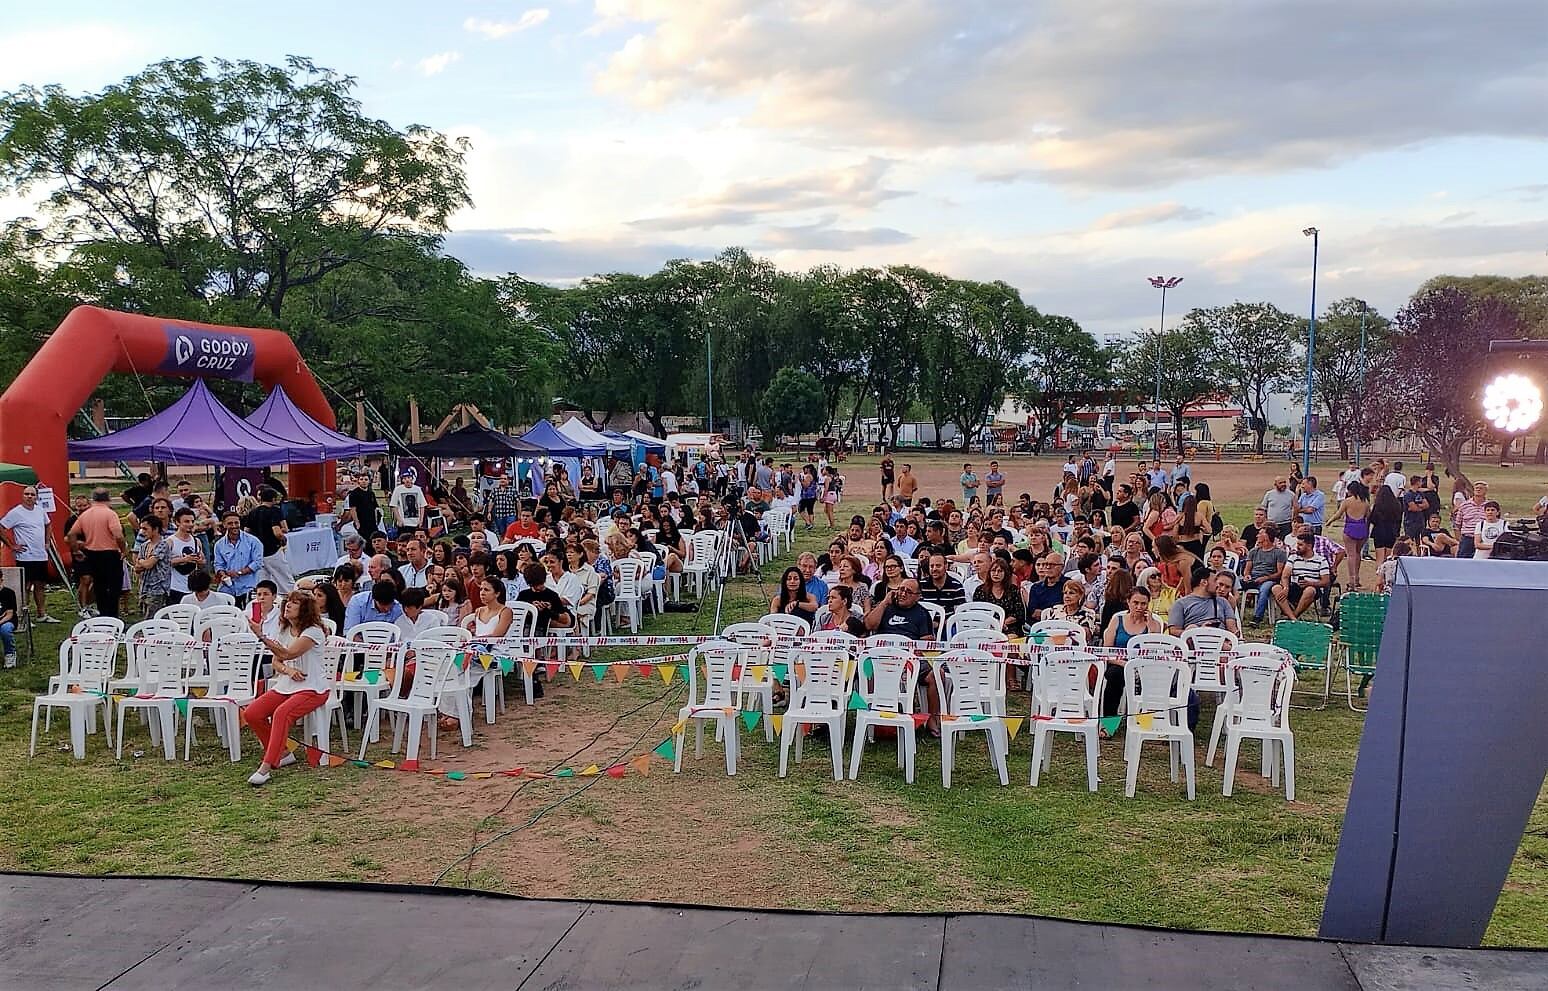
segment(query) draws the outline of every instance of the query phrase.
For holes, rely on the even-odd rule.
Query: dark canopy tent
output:
[[[524,435],[521,440],[538,446],[541,452],[553,457],[573,458],[602,457],[608,452],[604,444],[584,445],[565,437],[553,424],[546,420],[540,420]]]
[[[540,456],[549,453],[543,448],[473,422],[431,441],[410,445],[409,452],[421,458],[500,458]]]
[[[249,425],[294,444],[320,446],[329,459],[342,459],[387,452],[388,446],[385,441],[367,441],[354,438],[325,426],[308,415],[296,406],[282,387],[276,386],[257,409],[245,419]]]
[[[256,428],[235,415],[215,398],[203,380],[196,380],[187,393],[176,402],[143,422],[103,436],[69,443],[69,458],[87,461],[162,461],[182,465],[203,465],[233,467],[265,467],[289,463],[310,464],[329,460],[321,445],[294,443]]]

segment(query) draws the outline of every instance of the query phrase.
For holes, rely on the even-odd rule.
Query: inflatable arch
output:
[[[74,308],[0,397],[0,461],[30,465],[65,505],[52,518],[55,539],[62,539],[68,499],[67,428],[101,380],[109,373],[223,378],[259,382],[267,391],[281,385],[300,409],[329,428],[335,426],[335,414],[289,336],[284,331],[220,326],[112,311],[89,305]],[[332,488],[332,462],[324,465],[293,465],[291,488],[299,492]],[[20,492],[13,486],[0,486],[0,514],[18,501]]]

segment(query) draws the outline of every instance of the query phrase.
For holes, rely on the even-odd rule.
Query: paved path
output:
[[[1436,950],[1363,946],[1299,939],[1207,934],[996,915],[836,915],[527,899],[427,890],[168,879],[90,878],[0,874],[0,989],[295,989],[605,989],[952,989],[1069,988],[1213,991],[1255,989],[1540,989],[1548,986],[1548,952]]]

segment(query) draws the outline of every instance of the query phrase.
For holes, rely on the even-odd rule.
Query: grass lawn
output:
[[[1344,707],[1296,712],[1299,794],[1289,804],[1256,774],[1257,749],[1244,757],[1234,798],[1220,796],[1221,769],[1199,767],[1198,799],[1190,804],[1167,778],[1164,754],[1158,747],[1143,765],[1137,797],[1124,799],[1121,740],[1103,744],[1100,792],[1087,793],[1078,743],[1059,741],[1051,770],[1036,790],[1027,785],[1031,740],[1024,731],[1012,745],[1009,789],[997,785],[978,740],[963,746],[951,791],[941,789],[938,746],[922,742],[914,786],[904,784],[885,745],[868,748],[859,781],[835,783],[822,741],[783,782],[776,777],[778,751],[757,732],[743,734],[743,763],[734,779],[724,775],[720,749],[707,741],[703,761],[687,758],[679,777],[658,759],[648,777],[461,781],[371,769],[291,770],[257,792],[244,783],[256,759],[249,735],[241,765],[230,764],[206,727],[192,763],[168,763],[150,752],[145,732],[131,721],[124,762],[114,761],[101,736],[89,737],[87,761],[72,760],[62,719],[27,760],[30,702],[53,666],[62,627],[39,627],[39,660],[0,677],[0,867],[73,872],[440,882],[530,894],[837,909],[1010,911],[1176,927],[1313,934],[1331,870],[1362,721]],[[581,683],[562,673],[539,706],[529,709],[510,691],[511,709],[491,728],[479,721],[473,749],[465,751],[443,733],[440,765],[448,769],[583,767],[648,752],[667,735],[682,689],[639,677],[596,684],[588,672]],[[1548,931],[1548,800],[1540,800],[1487,936],[1493,944],[1544,945]],[[725,622],[763,614],[781,561],[758,580],[739,579],[725,593]],[[714,614],[709,611],[650,618],[650,632],[706,632]],[[825,543],[821,532],[798,537],[798,549]],[[60,593],[51,611],[66,614]]]

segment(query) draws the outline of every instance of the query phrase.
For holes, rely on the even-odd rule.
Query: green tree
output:
[[[1515,277],[1488,275],[1460,276],[1442,275],[1430,278],[1421,287],[1419,292],[1441,288],[1458,288],[1479,299],[1498,299],[1519,313],[1522,319],[1524,333],[1530,337],[1548,337],[1548,276],[1538,275]]]
[[[1292,364],[1298,318],[1267,302],[1251,303],[1236,302],[1226,306],[1194,309],[1185,316],[1181,328],[1182,332],[1209,342],[1211,362],[1218,374],[1220,384],[1243,409],[1253,434],[1257,453],[1263,455],[1269,402],[1274,394],[1290,387],[1293,381]]]
[[[1334,302],[1318,319],[1313,359],[1314,383],[1314,400],[1327,426],[1338,439],[1341,460],[1349,459],[1354,441],[1374,439],[1381,427],[1364,414],[1368,380],[1371,372],[1384,362],[1392,343],[1391,322],[1360,299],[1351,297]],[[1364,323],[1364,356],[1362,360],[1361,319]]]
[[[1040,453],[1045,445],[1078,409],[1092,405],[1111,395],[1114,382],[1114,365],[1119,356],[1101,345],[1074,320],[1065,316],[1048,314],[1037,316],[1031,327],[1031,341],[1026,353],[1017,405],[1034,414],[1033,450]]]
[[[763,396],[760,421],[766,445],[776,443],[780,437],[790,435],[798,436],[819,430],[824,422],[824,402],[821,384],[811,373],[793,367],[784,367],[777,372]]]
[[[1161,358],[1160,393],[1161,408],[1172,418],[1175,439],[1180,443],[1184,435],[1184,413],[1188,407],[1222,392],[1221,384],[1211,363],[1211,345],[1207,339],[1178,326],[1163,332],[1147,331],[1133,340],[1119,363],[1119,380],[1126,392],[1142,405],[1154,402],[1157,383],[1157,349],[1159,345]]]

